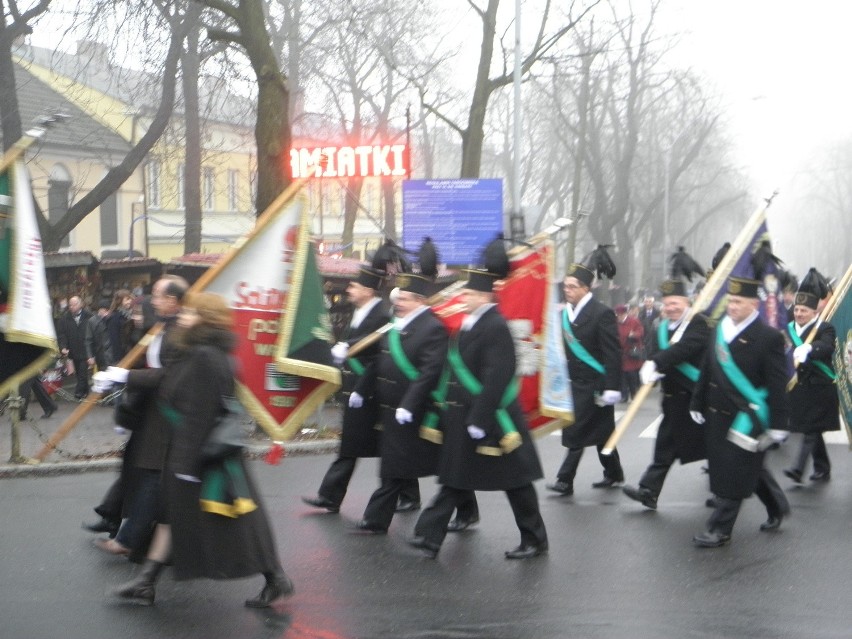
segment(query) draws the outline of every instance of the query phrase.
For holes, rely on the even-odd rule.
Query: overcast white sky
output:
[[[713,78],[724,95],[735,131],[741,144],[741,161],[749,167],[761,194],[769,194],[776,187],[783,188],[813,148],[833,139],[849,135],[852,130],[852,36],[852,3],[842,0],[810,0],[806,2],[782,0],[674,0],[672,8],[666,11],[665,23],[685,33],[678,50],[684,59]]]

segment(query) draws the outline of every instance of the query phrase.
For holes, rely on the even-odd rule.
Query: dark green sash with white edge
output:
[[[568,319],[568,313],[567,308],[563,310],[563,337],[565,342],[578,359],[602,375],[606,372],[604,367],[579,341],[574,334]]]
[[[832,381],[836,381],[836,374],[830,367],[823,362],[814,360],[811,360],[811,363],[827,376]],[[795,348],[804,344],[804,342],[796,331],[794,322],[790,322],[788,325],[788,332]],[[816,331],[816,325],[811,329]]]
[[[739,397],[732,395],[731,398],[739,410],[728,432],[728,440],[742,448],[751,452],[756,452],[762,448],[761,441],[753,436],[754,430],[759,430],[758,435],[764,435],[768,429],[769,423],[769,408],[766,399],[768,395],[768,390],[764,388],[756,388],[735,363],[729,347],[723,336],[721,321],[717,327],[715,351],[716,358],[734,393],[738,393]]]
[[[503,433],[499,443],[499,448],[492,446],[477,446],[477,453],[495,456],[510,453],[522,444],[522,439],[511,417],[506,409],[518,396],[519,390],[519,382],[517,377],[513,377],[503,394],[495,414],[498,423]],[[458,337],[451,342],[448,352],[448,360],[453,373],[463,387],[473,396],[477,396],[482,393],[483,385],[464,362],[458,349]]]
[[[399,369],[409,381],[413,381],[419,377],[419,372],[406,355],[402,347],[400,333],[397,328],[393,326],[388,333],[388,339],[389,351],[394,362]],[[439,413],[435,410],[430,410],[425,414],[420,427],[420,437],[437,444],[441,444],[443,440],[443,434],[439,428]],[[431,397],[439,410],[443,410],[449,381],[449,369],[445,366],[437,386],[431,393]]]
[[[688,362],[681,362],[674,367],[688,379],[693,382],[697,382],[700,372],[698,368]],[[658,342],[660,350],[667,350],[670,346],[670,340],[668,334],[668,330],[669,320],[659,322],[658,333]]]

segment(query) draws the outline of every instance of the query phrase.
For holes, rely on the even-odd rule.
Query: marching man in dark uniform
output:
[[[380,534],[386,533],[394,514],[400,493],[420,477],[435,475],[440,447],[435,436],[430,439],[421,436],[421,427],[427,436],[432,429],[437,434],[437,408],[433,407],[433,393],[438,389],[447,355],[448,334],[444,326],[425,302],[429,279],[419,275],[403,274],[397,276],[398,294],[394,302],[394,326],[382,337],[380,354],[367,369],[356,390],[363,397],[378,396],[382,429],[380,477],[381,485],[372,495],[357,529]]]
[[[366,369],[379,354],[379,345],[377,341],[354,357],[348,357],[348,349],[364,337],[379,329],[387,323],[387,310],[378,294],[386,273],[373,267],[362,267],[356,280],[347,286],[347,295],[355,310],[344,340],[333,346],[332,353],[336,362],[343,365],[343,394],[347,402],[343,413],[341,443],[338,457],[331,465],[322,480],[317,497],[301,497],[304,503],[334,513],[338,512],[345,495],[358,458],[378,457],[380,441],[378,397],[374,394],[365,394],[363,376]],[[416,478],[404,491],[397,510],[413,510],[420,505],[419,488]]]
[[[656,509],[658,498],[669,470],[677,459],[683,464],[706,458],[703,427],[692,421],[689,410],[693,389],[698,378],[709,335],[709,328],[703,315],[696,315],[689,320],[677,342],[671,343],[689,312],[689,300],[684,282],[679,280],[669,280],[662,283],[663,317],[654,337],[654,348],[640,371],[641,382],[647,384],[661,380],[663,418],[657,433],[652,464],[646,470],[637,487],[625,485],[622,491],[630,498],[640,502],[647,508]]]
[[[784,430],[787,424],[786,391],[787,376],[783,337],[780,332],[764,324],[759,317],[759,281],[731,276],[728,282],[727,314],[711,334],[701,374],[694,392],[690,408],[693,419],[705,427],[711,491],[715,494],[715,509],[707,523],[707,529],[692,539],[698,547],[719,547],[729,542],[742,501],[754,492],[767,508],[768,518],[760,527],[763,531],[776,530],[789,510],[789,504],[769,471],[763,467],[764,451],[771,439],[765,433],[770,429]]]
[[[462,294],[467,314],[458,337],[451,341],[448,357],[451,374],[448,390],[439,473],[440,491],[431,504],[421,515],[415,527],[415,536],[408,541],[431,558],[435,558],[443,541],[454,509],[467,507],[472,490],[505,491],[521,535],[519,546],[504,553],[507,559],[528,559],[547,552],[548,541],[533,482],[544,475],[517,399],[514,343],[506,321],[497,310],[492,289],[494,282],[508,275],[508,259],[503,269],[484,271],[472,270]]]
[[[830,479],[831,466],[822,432],[840,429],[839,402],[832,359],[835,349],[835,328],[827,322],[818,322],[817,304],[828,294],[828,283],[813,267],[804,278],[796,294],[793,309],[794,321],[790,322],[787,330],[794,346],[794,360],[800,363],[797,369],[796,384],[789,392],[790,420],[788,430],[805,434],[794,466],[784,470],[784,474],[795,482],[801,484],[808,457],[813,457],[813,474],[808,478],[812,481],[826,481]],[[815,335],[810,343],[805,343],[814,331]]]
[[[609,456],[600,453],[614,429],[614,407],[621,399],[621,365],[622,357],[615,314],[612,310],[594,298],[590,290],[597,268],[575,263],[570,266],[563,284],[567,304],[561,317],[564,344],[574,403],[575,423],[562,430],[562,445],[568,449],[567,455],[557,474],[557,481],[546,488],[563,495],[572,495],[574,478],[585,447],[596,446],[603,469],[603,480],[591,484],[595,488],[611,488],[625,480],[617,449]],[[614,264],[606,273],[609,278],[615,275]],[[604,261],[611,263],[603,248],[598,248],[604,255]]]

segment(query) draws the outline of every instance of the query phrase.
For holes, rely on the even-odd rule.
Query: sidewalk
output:
[[[115,432],[113,420],[113,408],[109,406],[95,405],[41,463],[31,464],[27,463],[13,464],[9,462],[12,444],[10,410],[6,410],[0,417],[0,478],[59,474],[119,469],[121,454],[128,435]],[[30,402],[28,420],[19,423],[20,453],[23,457],[33,458],[78,406],[77,401],[64,399],[68,394],[59,392],[54,397],[59,409],[48,419],[41,419],[42,410],[34,399]],[[283,443],[286,456],[337,452],[339,441],[334,434],[339,432],[340,420],[339,408],[329,404],[307,421],[319,423],[324,438],[320,438],[316,428],[307,427],[292,441]],[[262,457],[273,443],[261,429],[257,428],[250,438],[248,454],[253,457]]]

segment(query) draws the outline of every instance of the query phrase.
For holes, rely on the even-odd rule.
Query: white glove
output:
[[[467,430],[470,437],[475,440],[479,440],[485,438],[486,432],[481,428],[474,425],[468,425]]]
[[[111,366],[109,366],[104,372],[107,380],[116,383],[120,383],[122,384],[127,383],[129,371],[127,369]]]
[[[614,405],[621,401],[622,396],[620,391],[612,390],[604,390],[600,398],[603,405],[608,406]]]
[[[195,483],[199,483],[201,482],[200,478],[191,475],[175,473],[175,477],[181,480],[190,482]]]
[[[700,411],[695,411],[691,410],[690,415],[693,421],[698,424],[705,424],[705,419],[703,415]]]
[[[806,362],[810,353],[812,352],[813,348],[811,344],[802,344],[794,349],[793,354],[794,360],[800,363]]]
[[[640,380],[643,385],[652,384],[665,376],[658,372],[655,362],[651,360],[646,360],[639,371]]]
[[[348,406],[351,408],[361,408],[363,405],[363,398],[360,394],[356,392],[351,392],[348,402]]]
[[[349,345],[345,342],[337,342],[331,349],[331,353],[335,364],[340,365],[346,360],[349,348]]]
[[[413,416],[411,412],[406,409],[400,407],[396,409],[395,416],[396,421],[401,425],[403,424],[412,422]]]
[[[96,393],[102,394],[106,394],[114,383],[108,378],[106,371],[98,371],[93,376],[92,390]]]

